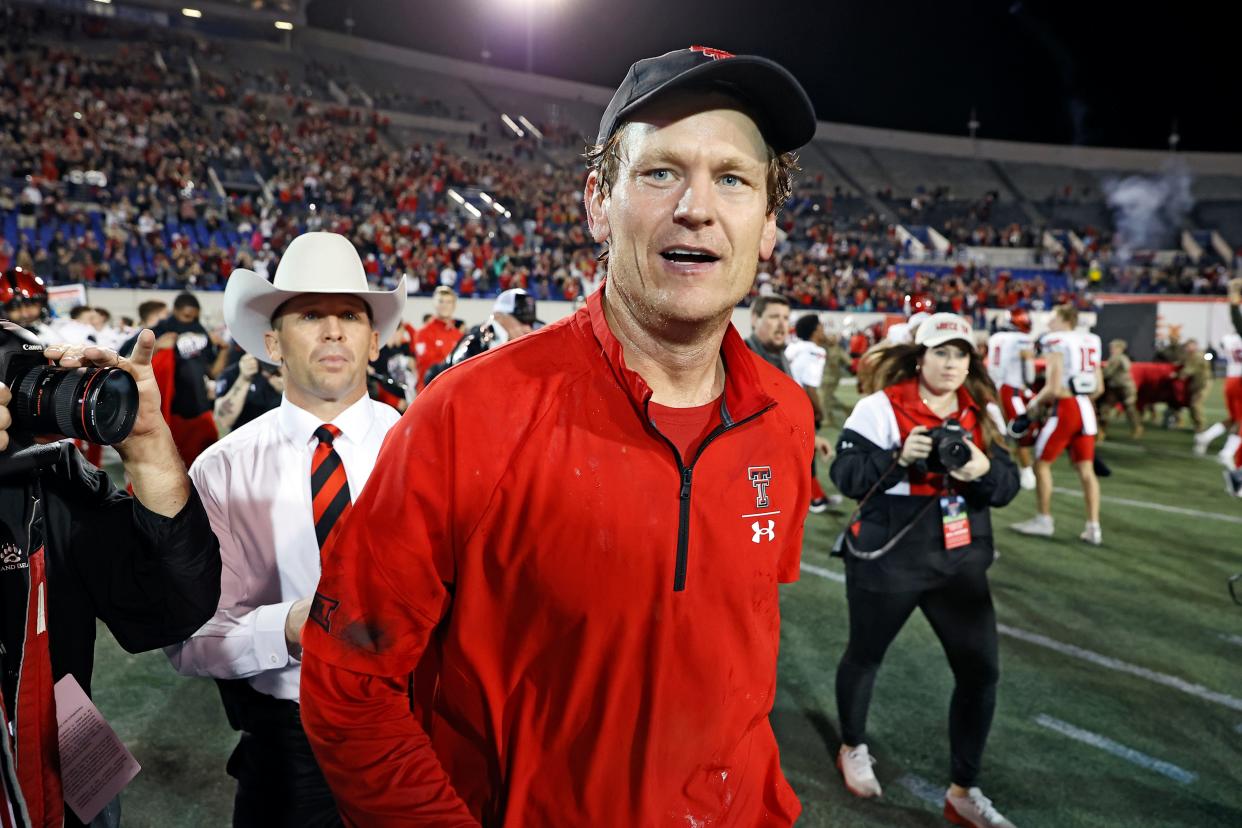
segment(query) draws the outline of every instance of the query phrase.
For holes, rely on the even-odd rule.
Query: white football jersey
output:
[[[1093,333],[1082,331],[1047,332],[1040,340],[1040,350],[1044,353],[1060,352],[1062,359],[1062,387],[1076,394],[1090,394],[1096,391],[1096,369],[1100,367],[1103,353],[1102,343],[1099,337]]]
[[[1022,353],[1034,351],[1034,341],[1030,335],[1019,331],[1000,331],[989,336],[987,364],[989,376],[997,387],[1005,385],[1020,389],[1027,387]]]
[[[794,339],[786,346],[785,353],[786,360],[789,364],[792,378],[801,385],[818,389],[822,382],[826,361],[826,349],[807,341]]]
[[[1231,333],[1223,336],[1221,341],[1222,351],[1227,361],[1226,368],[1226,377],[1242,377],[1242,335]]]

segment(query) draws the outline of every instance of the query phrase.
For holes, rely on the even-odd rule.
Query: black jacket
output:
[[[87,463],[69,441],[40,448],[52,461],[33,470],[17,470],[9,454],[0,459],[0,547],[4,552],[0,569],[0,627],[4,648],[1,658],[6,710],[14,711],[13,696],[25,638],[25,610],[30,590],[26,556],[43,545],[46,568],[48,645],[54,682],[70,672],[90,695],[97,619],[102,620],[124,649],[136,653],[184,641],[213,615],[219,599],[221,568],[219,546],[199,497],[192,487],[189,501],[175,518],[167,518],[147,510],[132,496],[116,488],[105,474]],[[66,825],[78,825],[72,813],[66,810]]]
[[[847,427],[841,433],[829,475],[843,495],[860,501],[879,480],[875,493],[863,506],[856,520],[857,534],[850,532],[851,544],[860,551],[878,550],[904,527],[917,520],[917,524],[885,555],[875,560],[863,560],[845,551],[846,571],[852,585],[876,592],[916,591],[933,587],[948,575],[971,569],[987,570],[994,557],[990,508],[1007,505],[1019,492],[1018,470],[1006,450],[994,445],[990,449],[991,468],[986,475],[969,483],[949,481],[954,492],[964,496],[971,532],[971,544],[951,550],[945,550],[941,512],[938,504],[927,505],[932,496],[889,494],[885,492],[908,478],[908,471],[894,463],[901,447],[881,447]]]

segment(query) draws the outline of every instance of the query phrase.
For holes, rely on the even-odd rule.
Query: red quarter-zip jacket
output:
[[[718,426],[693,457],[682,459],[646,416],[651,391],[641,377],[627,369],[597,292],[576,315],[453,368],[431,385],[390,433],[372,476],[329,551],[305,635],[301,694],[303,723],[344,816],[355,825],[514,826],[788,826],[801,806],[782,773],[769,717],[776,685],[779,622],[778,583],[797,579],[814,439],[809,401],[798,385],[751,353],[731,326],[721,347],[727,373]],[[434,696],[420,692],[428,672],[435,678]]]

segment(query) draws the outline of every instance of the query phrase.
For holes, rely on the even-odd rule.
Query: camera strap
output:
[[[866,551],[856,549],[853,545],[850,536],[856,520],[862,509],[875,494],[881,483],[899,464],[899,452],[890,465],[861,500],[847,522],[845,530],[842,534],[843,546],[854,557],[864,560],[875,560],[887,554],[896,544],[900,542],[940,498],[932,496],[909,522],[901,530],[878,549]]]

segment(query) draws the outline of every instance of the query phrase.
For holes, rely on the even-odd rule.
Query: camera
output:
[[[961,468],[971,460],[971,452],[967,442],[971,438],[957,419],[949,418],[940,425],[926,433],[932,442],[931,453],[926,459],[920,462],[923,471],[931,473],[944,474]]]
[[[12,420],[11,431],[22,436],[54,435],[103,444],[115,444],[125,439],[132,429],[138,413],[139,397],[136,382],[129,374],[118,368],[65,368],[50,364],[43,355],[44,346],[26,330],[10,322],[0,320],[0,378],[10,390],[12,397],[8,407]]]

